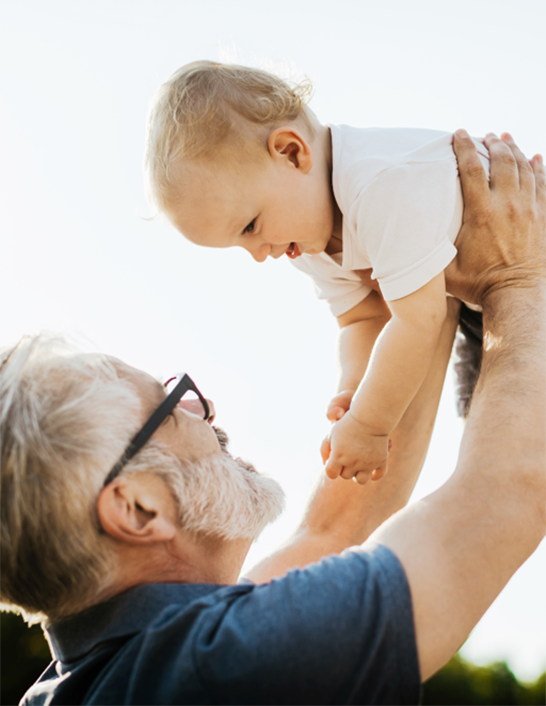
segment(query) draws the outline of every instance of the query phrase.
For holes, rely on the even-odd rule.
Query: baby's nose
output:
[[[255,261],[261,263],[265,261],[271,251],[271,246],[265,243],[253,248],[248,248],[251,255]]]

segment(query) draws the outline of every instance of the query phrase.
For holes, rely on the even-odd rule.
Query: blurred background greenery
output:
[[[546,705],[546,673],[542,674],[534,683],[524,684],[518,681],[504,662],[495,663],[485,667],[476,666],[457,655],[424,685],[422,704],[429,705],[451,704],[456,706],[489,704],[498,705]],[[17,704],[27,689],[40,675],[50,662],[50,654],[40,626],[27,627],[20,615],[0,613],[1,648],[1,684],[0,703],[6,705]]]
[[[482,667],[477,666],[457,655],[448,664],[424,684],[422,703],[437,706],[445,704],[460,705],[474,705],[491,704],[498,705],[525,704],[542,705],[546,704],[546,671],[533,683],[525,684],[518,681],[505,662],[498,662]]]
[[[25,692],[36,680],[48,665],[51,660],[49,648],[39,625],[28,627],[20,615],[1,612],[0,617],[0,657],[1,661],[0,684],[0,704],[5,705],[17,704]]]

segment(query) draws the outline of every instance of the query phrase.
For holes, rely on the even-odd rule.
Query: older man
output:
[[[459,258],[465,258],[464,269],[454,264],[448,273],[449,287],[462,298],[482,304],[485,336],[482,373],[464,435],[459,463],[453,477],[437,492],[386,520],[405,503],[420,468],[433,421],[456,320],[455,310],[445,328],[428,381],[408,411],[406,423],[416,430],[413,443],[394,444],[387,478],[362,488],[342,480],[322,481],[292,542],[254,569],[247,582],[235,584],[252,539],[282,510],[282,494],[276,483],[227,453],[225,435],[208,424],[214,412],[188,375],[175,380],[168,395],[151,377],[116,360],[71,352],[47,338],[26,339],[0,359],[0,412],[2,495],[2,602],[45,620],[55,660],[25,697],[24,703],[418,703],[420,682],[446,663],[514,572],[536,548],[546,532],[545,423],[545,350],[546,186],[541,158],[528,163],[510,139],[487,138],[491,156],[491,192],[471,140],[463,133],[456,136],[455,147],[460,162],[466,206]],[[475,273],[471,280],[462,278],[461,271]]]

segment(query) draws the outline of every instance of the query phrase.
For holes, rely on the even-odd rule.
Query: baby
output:
[[[296,267],[313,278],[319,298],[326,299],[340,326],[340,390],[328,406],[328,418],[334,422],[323,452],[329,477],[355,478],[360,484],[381,477],[386,469],[390,436],[424,380],[434,354],[447,309],[444,270],[456,254],[455,241],[462,224],[463,204],[451,134],[437,131],[401,128],[381,129],[322,125],[305,103],[310,91],[306,83],[291,89],[283,80],[258,69],[201,61],[180,68],[157,92],[149,114],[145,164],[151,199],[185,237],[196,244],[211,247],[243,246],[257,262],[287,255]],[[476,142],[487,170],[489,153],[481,142]],[[479,319],[472,324],[473,311],[465,311],[479,338]]]

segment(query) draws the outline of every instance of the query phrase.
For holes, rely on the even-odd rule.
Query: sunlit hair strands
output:
[[[80,353],[59,337],[43,335],[24,338],[8,356],[0,370],[1,559],[1,599],[3,606],[21,608],[29,618],[43,614],[53,618],[61,616],[89,601],[108,583],[111,557],[107,541],[100,534],[94,506],[106,471],[137,422],[140,403],[134,390],[119,380],[112,365],[102,356]]]
[[[114,581],[116,555],[110,536],[101,529],[95,506],[107,473],[142,423],[142,405],[137,388],[119,372],[117,360],[94,353],[82,353],[60,337],[42,334],[23,338],[16,347],[0,353],[1,580],[0,597],[3,609],[22,611],[29,622],[47,618],[55,621],[100,601]],[[120,475],[148,472],[163,478],[177,504],[180,527],[196,534],[233,539],[243,537],[254,539],[283,509],[284,496],[278,484],[227,453],[225,434],[217,432],[224,454],[195,463],[186,463],[152,438],[124,468]]]
[[[145,159],[144,165],[148,184],[149,198],[161,212],[174,196],[178,187],[177,170],[183,160],[209,160],[222,147],[238,146],[244,148],[259,145],[265,146],[269,133],[283,121],[292,122],[301,116],[311,136],[315,130],[308,117],[306,104],[311,94],[311,85],[308,79],[292,86],[280,78],[263,70],[232,64],[224,64],[207,61],[197,61],[181,67],[160,87],[153,98],[148,117]]]

